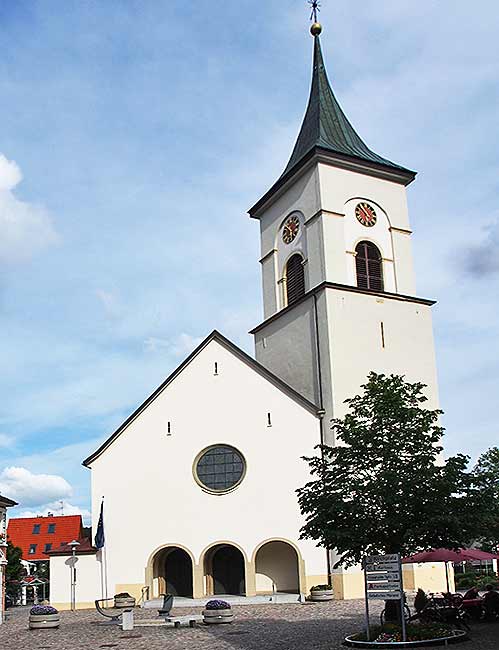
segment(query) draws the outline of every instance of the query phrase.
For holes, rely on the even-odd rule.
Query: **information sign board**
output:
[[[368,581],[367,586],[368,591],[377,591],[382,590],[387,591],[396,590],[400,590],[401,584],[400,586],[400,581],[372,582]]]
[[[388,554],[386,555],[372,555],[365,558],[366,563],[373,563],[394,562],[398,562],[400,557],[396,554]]]
[[[400,580],[400,573],[393,571],[388,571],[386,572],[366,572],[366,575],[368,582],[376,582],[388,580]]]
[[[369,600],[401,600],[401,591],[390,591],[388,592],[375,592],[369,594]]]
[[[398,562],[383,562],[385,563],[377,562],[379,563],[366,562],[365,567],[367,571],[396,571],[400,568]]]
[[[402,588],[402,576],[400,555],[396,554],[388,554],[386,555],[373,555],[365,557],[363,566],[364,570],[365,597],[366,617],[366,630],[367,640],[370,640],[369,609],[369,600],[380,600],[401,601],[401,606],[404,599]],[[402,640],[406,641],[406,633],[405,618],[401,614]],[[400,610],[403,611],[402,605]]]

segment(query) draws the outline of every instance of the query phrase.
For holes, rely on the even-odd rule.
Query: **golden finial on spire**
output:
[[[307,0],[312,9],[310,20],[313,20],[313,23],[310,29],[312,35],[315,37],[320,35],[322,31],[322,25],[318,21],[318,14],[320,11],[320,0]]]

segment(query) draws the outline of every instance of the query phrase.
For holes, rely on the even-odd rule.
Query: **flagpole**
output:
[[[107,556],[106,547],[103,548],[104,554],[104,561],[105,581],[105,597],[107,600],[108,596],[108,582],[107,561]]]
[[[99,559],[101,567],[100,568],[101,588],[101,598],[103,599],[105,598],[104,583],[104,579],[103,558],[103,553],[101,548],[99,551]]]
[[[107,573],[107,558],[105,541],[104,518],[104,497],[103,495],[101,502],[100,512],[94,544],[100,553],[101,571],[101,590],[102,598],[108,598]]]

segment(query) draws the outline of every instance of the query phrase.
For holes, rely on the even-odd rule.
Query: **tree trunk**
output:
[[[401,619],[402,611],[402,604],[400,600],[390,600],[385,602],[385,621],[388,623],[395,623],[401,625],[402,621]],[[386,554],[400,554],[400,548],[398,544],[394,544],[386,550]],[[401,589],[403,589],[403,585],[401,583]],[[405,594],[403,598],[405,604]]]
[[[385,623],[394,623],[401,624],[401,602],[398,600],[389,600],[385,602]]]

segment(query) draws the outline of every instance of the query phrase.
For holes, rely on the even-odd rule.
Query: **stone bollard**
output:
[[[125,631],[133,630],[134,628],[133,614],[133,610],[128,610],[128,609],[123,612],[122,619],[122,630]]]

